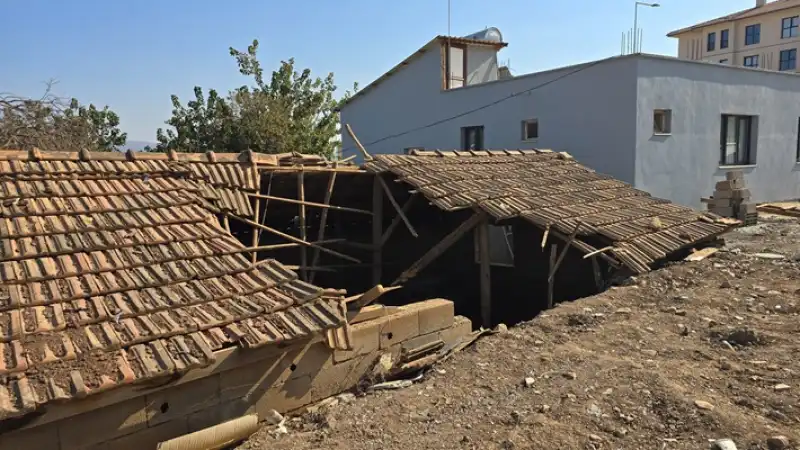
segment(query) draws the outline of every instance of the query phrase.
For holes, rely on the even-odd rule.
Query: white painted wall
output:
[[[695,207],[701,207],[700,198],[712,195],[715,182],[724,179],[726,169],[720,167],[721,114],[736,114],[758,116],[755,166],[744,168],[746,183],[756,202],[800,198],[800,165],[796,163],[800,112],[800,75],[762,71],[652,57],[638,59],[638,73],[636,186],[654,195]],[[653,136],[653,109],[672,109],[672,136]]]
[[[498,80],[498,72],[497,51],[495,48],[486,46],[471,46],[467,48],[467,85],[471,85]]]

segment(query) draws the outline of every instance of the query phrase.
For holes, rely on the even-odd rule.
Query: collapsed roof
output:
[[[626,183],[596,172],[577,163],[570,155],[547,150],[431,151],[413,150],[407,155],[376,155],[364,167],[371,172],[390,172],[425,196],[432,204],[447,212],[469,208],[480,208],[497,220],[521,218],[565,240],[575,232],[574,247],[587,254],[598,253],[638,273],[646,272],[658,261],[677,251],[722,234],[739,223],[707,212],[701,212],[657,198]]]
[[[254,216],[246,193],[259,190],[258,167],[297,163],[297,155],[220,154],[68,153],[0,151],[0,391],[0,420],[21,416],[45,404],[100,392],[123,385],[182,372],[213,363],[215,350],[232,345],[250,348],[305,337],[345,325],[343,299],[297,279],[296,274],[272,259],[253,264],[243,245],[221,226],[212,211],[232,211],[241,216]]]

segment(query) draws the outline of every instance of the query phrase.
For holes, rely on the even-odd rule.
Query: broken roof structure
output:
[[[711,213],[698,211],[657,198],[626,183],[596,172],[578,163],[568,154],[542,150],[436,151],[412,150],[408,155],[378,155],[364,165],[366,169],[378,173],[391,173],[423,195],[434,205],[446,212],[472,208],[484,211],[497,221],[519,217],[545,230],[545,240],[548,234],[559,237],[586,255],[601,255],[614,265],[624,266],[636,273],[647,272],[657,262],[680,250],[716,237],[736,225],[737,221],[722,218]]]
[[[0,375],[0,420],[21,416],[49,403],[82,397],[125,385],[183,372],[213,363],[215,350],[234,345],[249,348],[290,341],[342,327],[346,323],[343,299],[297,279],[296,274],[273,259],[254,264],[243,244],[222,227],[212,211],[232,211],[247,218],[255,216],[246,194],[258,191],[260,184],[258,168],[297,164],[313,164],[321,159],[296,155],[217,154],[67,153],[32,151],[0,151]]]

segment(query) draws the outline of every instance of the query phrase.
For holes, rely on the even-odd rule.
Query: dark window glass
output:
[[[729,47],[729,31],[730,30],[726,29],[720,32],[720,49],[725,49]]]
[[[745,34],[745,45],[754,45],[760,43],[760,24],[753,24],[755,25],[750,25],[746,27]]]
[[[795,70],[797,66],[796,63],[797,53],[797,49],[791,49],[787,50],[780,51],[780,57],[779,70],[784,71],[791,70]]]

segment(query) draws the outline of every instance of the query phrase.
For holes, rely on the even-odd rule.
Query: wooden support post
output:
[[[259,234],[260,230],[256,227],[252,227],[252,240],[251,247],[257,247],[259,242]],[[258,198],[256,198],[254,208],[254,217],[258,222],[260,215],[260,204],[261,200]],[[253,251],[251,254],[251,263],[254,264],[257,262],[257,251]]]
[[[327,253],[352,262],[359,263],[362,262],[356,258],[335,251],[310,242],[304,241],[294,236],[289,235],[278,230],[272,228],[265,225],[259,224],[251,220],[228,213],[226,215],[248,225],[259,227],[261,229],[275,235],[292,242],[298,243],[301,245],[318,249],[322,252]]]
[[[328,203],[320,203],[303,200],[299,200],[281,197],[257,194],[247,194],[251,197],[269,200],[300,205],[309,207],[313,207],[329,209],[348,212],[358,213],[368,215],[372,215],[371,211],[348,207],[331,205]]]
[[[567,240],[564,248],[559,255],[554,267],[551,268],[551,272],[548,279],[552,279],[567,253],[575,238],[581,226],[581,222],[578,222],[575,227],[573,231]]]
[[[327,188],[324,199],[323,204],[330,204],[335,183],[337,172],[331,172],[328,182]],[[324,208],[321,213],[320,222],[318,233],[318,241],[324,240],[325,236],[325,230],[327,226],[328,208]],[[315,266],[319,263],[320,253],[318,249],[314,249],[311,266]],[[316,272],[312,272],[310,276],[309,281],[313,283],[313,281],[316,275]]]
[[[383,191],[381,185],[382,178],[380,174],[376,174],[373,181],[372,204],[372,242],[373,246],[372,253],[372,284],[376,285],[380,284],[382,277],[382,253],[381,240],[383,233]]]
[[[481,315],[483,327],[488,328],[492,327],[491,314],[491,272],[489,252],[489,237],[488,218],[484,217],[476,229],[479,247],[480,279],[480,283]]]
[[[265,223],[267,210],[268,208],[269,201],[268,199],[264,201],[261,213],[260,219],[257,213],[255,218],[258,223],[261,224]],[[274,172],[270,172],[268,184],[267,194],[269,195],[271,192],[272,183]],[[256,246],[260,243],[261,235],[262,230],[260,228],[256,230],[257,238]],[[257,262],[258,259],[258,252],[255,252],[253,256]]]
[[[548,278],[548,287],[547,308],[549,309],[553,307],[553,299],[554,281],[553,277],[549,275]],[[557,252],[557,245],[552,243],[549,261],[549,270],[550,274],[554,273],[555,264]]]
[[[376,174],[376,179],[379,181],[382,188],[397,213],[403,221],[412,236],[416,238],[418,235],[414,228],[398,203],[392,194],[390,188],[383,179],[380,174]]]
[[[470,231],[483,219],[485,215],[482,211],[478,211],[469,218],[463,222],[455,229],[427,252],[408,269],[401,274],[392,284],[392,286],[400,284],[413,277],[437,258],[456,242],[463,236]]]
[[[598,293],[602,292],[604,283],[603,280],[598,259],[596,257],[592,257],[591,259],[593,272],[597,291]]]
[[[548,225],[545,229],[542,240],[541,245],[542,250],[544,250],[548,237],[550,230],[550,226]]]
[[[298,196],[300,201],[299,208],[299,219],[300,237],[303,241],[307,241],[306,216],[305,196],[304,183],[304,173],[302,167],[297,176],[297,182]],[[304,267],[308,266],[307,255],[307,248],[304,246],[300,248],[300,264],[302,268],[299,275],[301,280],[307,280],[307,273]]]
[[[381,239],[380,245],[384,246],[391,236],[399,224],[402,220],[403,215],[402,217],[399,213],[392,221],[389,226],[385,230]],[[405,214],[407,214],[414,202],[418,195],[415,193],[409,197],[403,205],[401,211]]]

